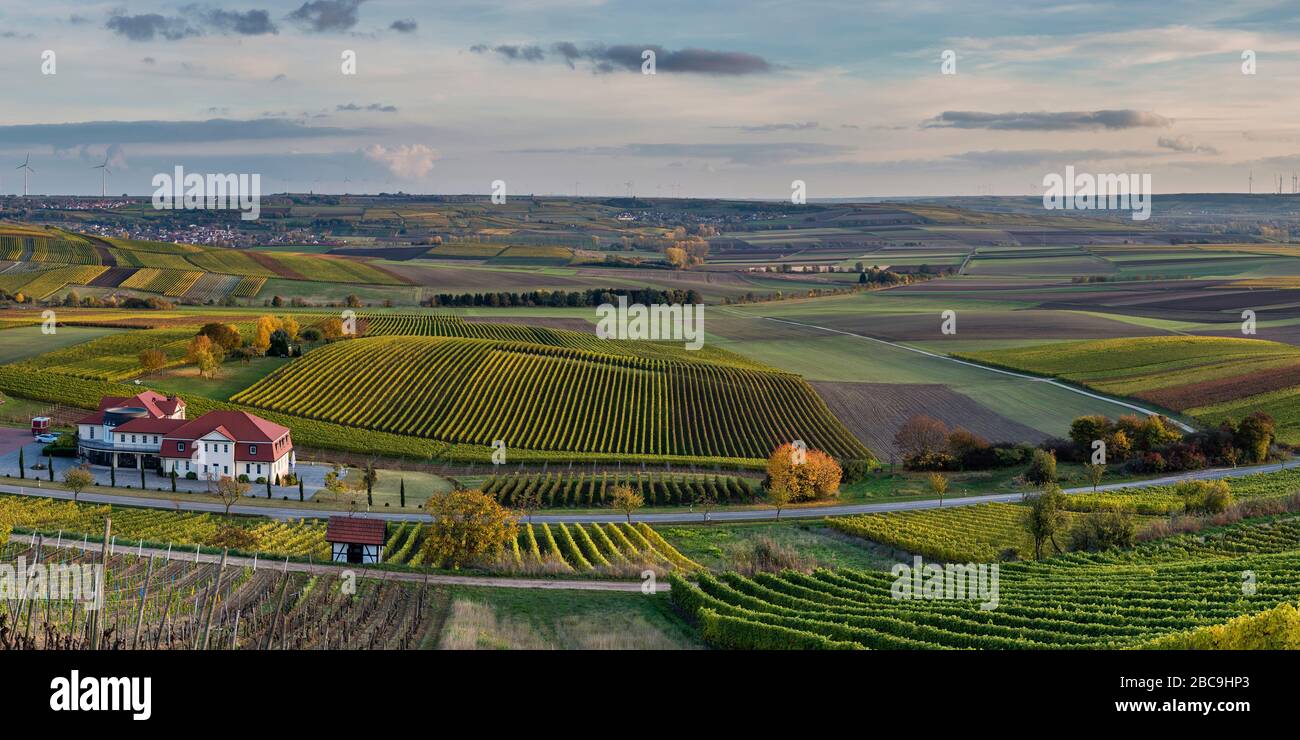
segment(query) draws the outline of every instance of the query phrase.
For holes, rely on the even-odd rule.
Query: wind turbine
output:
[[[107,176],[112,173],[107,167],[108,160],[106,157],[104,163],[92,167],[92,169],[102,169],[102,188],[101,197],[106,197],[106,192]]]
[[[35,171],[29,166],[30,156],[28,153],[24,163],[15,169],[23,170],[23,197],[27,197],[28,193],[28,173],[34,173]]]

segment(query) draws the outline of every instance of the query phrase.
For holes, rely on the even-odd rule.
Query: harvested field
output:
[[[259,265],[264,268],[273,272],[276,276],[296,280],[307,280],[307,277],[289,268],[280,261],[275,259],[272,255],[254,250],[247,250],[242,252]]]
[[[1180,412],[1191,408],[1229,402],[1249,396],[1276,391],[1300,385],[1300,363],[1289,367],[1271,368],[1266,372],[1249,370],[1243,374],[1192,383],[1170,386],[1137,393],[1135,397]]]
[[[950,426],[961,426],[992,441],[1038,442],[1048,437],[1044,433],[1006,418],[966,396],[939,384],[895,384],[812,381],[811,384],[833,413],[865,446],[882,456],[897,455],[893,439],[900,426],[915,415],[926,415],[941,420]]]
[[[112,267],[102,273],[88,284],[93,287],[99,287],[116,288],[135,273],[135,268]]]

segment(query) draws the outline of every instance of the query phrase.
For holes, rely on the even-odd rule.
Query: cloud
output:
[[[417,22],[413,19],[403,19],[395,20],[390,24],[389,29],[399,33],[412,33],[417,30],[418,26]]]
[[[95,143],[134,143],[155,144],[178,143],[211,143],[220,141],[313,138],[371,133],[366,129],[311,126],[285,120],[236,120],[216,118],[202,121],[103,121],[57,124],[33,124],[0,126],[0,146],[45,145],[58,149]]]
[[[1212,146],[1195,144],[1188,136],[1179,136],[1177,137],[1159,137],[1157,141],[1158,147],[1184,153],[1194,153],[1217,154],[1218,150]]]
[[[199,9],[194,6],[188,6],[183,10],[194,10],[200,14],[207,25],[216,30],[243,35],[253,35],[278,34],[278,29],[270,18],[269,12],[265,10],[251,10],[243,12],[218,9]]]
[[[306,29],[315,32],[343,31],[353,28],[358,21],[358,9],[364,0],[310,0],[288,15],[288,19]]]
[[[532,45],[528,46],[510,45],[498,45],[491,50],[513,61],[517,60],[530,61],[541,61],[544,57],[544,52],[540,46]]]
[[[156,65],[156,59],[151,56],[146,56],[141,59],[141,62],[147,65]]]
[[[150,41],[159,36],[167,40],[177,40],[198,35],[199,31],[190,25],[185,19],[177,17],[167,17],[160,14],[147,14],[131,15],[117,14],[109,17],[105,27],[133,41]]]
[[[640,72],[644,61],[643,55],[647,51],[654,51],[655,71],[727,76],[765,73],[771,71],[772,65],[760,56],[749,53],[692,48],[677,50],[669,50],[657,45],[592,45],[582,49],[572,42],[558,42],[551,45],[551,54],[572,69],[581,61],[588,62],[593,72],[603,74],[624,71]],[[525,46],[508,44],[491,47],[485,44],[477,44],[469,48],[471,52],[482,54],[491,50],[513,61],[542,62],[547,54],[538,44]]]
[[[193,4],[180,7],[181,16],[165,16],[157,13],[133,15],[127,15],[119,11],[110,16],[105,27],[133,41],[151,41],[158,37],[173,41],[201,35],[207,32],[241,35],[277,34],[278,30],[266,10],[232,11]]]
[[[801,131],[816,130],[820,128],[819,123],[814,121],[804,121],[806,122],[788,123],[780,123],[753,125],[725,126],[715,126],[714,128],[738,130],[747,133],[765,133],[781,131]]]
[[[511,154],[549,154],[711,160],[746,166],[781,164],[839,157],[855,150],[851,146],[805,142],[784,142],[780,143],[715,143],[693,144],[637,143],[615,146],[607,146],[516,150]]]
[[[397,106],[374,103],[364,106],[353,103],[336,105],[336,111],[354,112],[352,111],[370,111],[377,112],[394,113],[398,111]]]
[[[1112,130],[1145,127],[1165,127],[1172,124],[1172,120],[1152,112],[1127,109],[1112,110],[1057,112],[1023,112],[989,113],[969,111],[946,111],[922,123],[922,128],[944,128],[1043,131],[1093,130],[1106,129]]]
[[[436,150],[424,145],[409,145],[387,146],[376,144],[363,149],[362,153],[366,159],[383,165],[392,175],[404,179],[418,179],[427,175],[434,169],[434,162],[441,156]]]

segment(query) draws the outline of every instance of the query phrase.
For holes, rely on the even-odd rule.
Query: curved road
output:
[[[1166,485],[1186,480],[1230,478],[1272,472],[1300,467],[1300,459],[1285,462],[1247,467],[1206,469],[1135,482],[1102,485],[1096,490],[1103,491]],[[828,516],[939,508],[940,501],[932,499],[881,503],[816,505],[784,509],[780,518],[816,518]],[[311,509],[277,506],[237,505],[231,506],[231,513],[266,516],[282,520],[349,515],[348,511]],[[82,493],[79,501],[165,509],[177,508],[173,501],[125,494]],[[538,514],[531,517],[533,523],[604,523],[626,521],[621,513]],[[749,509],[716,509],[707,516],[710,522],[738,522],[775,519],[775,510],[770,508]],[[703,513],[687,511],[633,515],[633,520],[649,523],[698,523],[706,521]],[[1023,498],[1021,492],[947,498],[942,503],[943,508],[993,502],[1015,502]],[[5,485],[0,485],[0,492],[60,499],[71,499],[71,493],[60,489]],[[424,514],[377,511],[357,512],[352,516],[398,521],[428,520]],[[179,499],[180,510],[221,513],[225,508],[220,504],[208,501],[187,501]],[[1090,493],[1091,487],[1065,488],[1067,494]]]

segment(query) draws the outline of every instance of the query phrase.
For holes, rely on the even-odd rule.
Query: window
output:
[[[223,448],[223,452],[228,453],[229,451],[229,445],[224,443]]]
[[[257,449],[256,445],[250,445],[249,448],[249,454],[252,455],[256,455],[257,453]]]
[[[184,443],[178,441],[176,444],[176,448],[177,452],[183,452],[184,450]],[[188,465],[187,468],[188,470]]]
[[[90,427],[89,430],[89,438],[94,440],[95,436],[95,431],[94,427]]]
[[[207,452],[208,450],[208,445],[205,441],[204,446],[204,452]]]
[[[159,440],[157,435],[154,435],[152,440],[153,444],[158,444]]]
[[[245,468],[245,474],[247,474],[251,472],[251,465],[246,463]]]
[[[187,460],[185,464],[185,468],[188,472],[191,468],[191,463]]]
[[[133,434],[131,436],[131,443],[135,444],[137,440],[136,437],[138,436]]]
[[[262,473],[262,466],[259,464],[257,464],[257,473],[260,474]]]
[[[229,473],[229,467],[227,466],[223,466],[223,473],[228,475]]]

